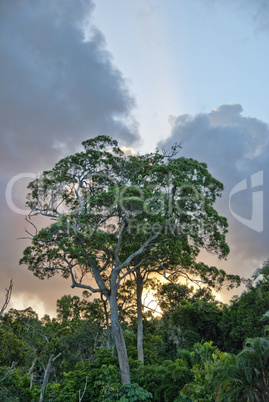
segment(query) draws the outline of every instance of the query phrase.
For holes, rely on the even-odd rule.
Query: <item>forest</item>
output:
[[[12,290],[12,281],[6,295],[6,302],[0,313],[0,400],[9,401],[269,401],[269,342],[268,331],[269,309],[269,259],[248,280],[198,261],[201,248],[223,259],[230,253],[225,237],[228,229],[227,219],[219,215],[213,206],[223,189],[223,184],[211,176],[204,163],[178,156],[179,145],[175,145],[169,152],[164,150],[144,155],[125,156],[115,140],[105,136],[100,136],[82,143],[84,150],[59,161],[51,171],[45,171],[29,184],[27,204],[31,211],[27,218],[28,226],[26,233],[31,245],[26,248],[20,261],[21,269],[27,268],[40,279],[49,279],[58,274],[70,283],[71,288],[81,289],[81,296],[66,295],[57,301],[57,317],[44,316],[41,320],[31,307],[24,310],[6,309]],[[233,297],[229,305],[222,303],[214,295],[223,288],[231,289],[245,284],[245,291],[239,296]],[[158,314],[144,299],[147,291],[157,302],[162,314]],[[36,216],[47,223],[40,229]]]
[[[124,310],[124,302],[128,288],[120,296],[121,312],[120,317],[128,352],[132,384],[121,384],[117,353],[106,320],[107,312],[105,303],[98,299],[89,302],[90,294],[85,291],[82,297],[66,295],[57,301],[57,318],[51,318],[46,315],[40,320],[31,307],[20,311],[12,308],[1,317],[0,338],[0,401],[201,401],[268,401],[269,367],[269,338],[266,333],[266,325],[269,321],[268,307],[269,303],[269,271],[267,265],[267,274],[254,285],[249,283],[247,290],[239,297],[234,298],[229,306],[218,302],[209,291],[196,291],[186,286],[181,286],[154,284],[156,297],[164,314],[156,316],[147,308],[143,314],[144,336],[144,365],[137,359],[137,329],[136,312],[132,308]],[[41,400],[40,395],[42,387],[44,392]]]

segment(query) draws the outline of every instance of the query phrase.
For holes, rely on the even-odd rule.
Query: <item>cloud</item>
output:
[[[121,147],[122,152],[127,156],[134,156],[136,154],[133,148],[129,147]]]
[[[237,17],[238,19],[238,23],[240,23],[242,18],[247,20],[250,29],[249,34],[251,31],[256,34],[266,33],[269,32],[269,5],[268,0],[227,0],[224,2],[217,0],[200,0],[200,2],[211,11],[224,8],[230,8]]]
[[[4,0],[0,6],[0,18],[1,56],[0,79],[1,160],[6,162],[9,168],[24,166],[27,157],[29,165],[52,160],[59,154],[58,144],[64,143],[71,150],[84,139],[100,134],[112,135],[127,146],[138,140],[137,124],[130,114],[136,102],[130,94],[120,71],[113,66],[111,55],[106,49],[104,36],[91,24],[90,19],[94,6],[92,1],[70,0],[44,1],[34,2],[30,0],[21,1],[17,0],[12,1]],[[82,27],[87,23],[89,40],[85,41]]]
[[[212,175],[223,183],[225,188],[222,198],[217,202],[217,208],[220,213],[228,218],[230,228],[229,231],[228,242],[231,248],[231,254],[226,265],[226,270],[246,276],[250,276],[260,263],[268,257],[269,229],[269,210],[268,206],[269,192],[269,169],[268,165],[269,153],[269,129],[268,124],[255,118],[244,116],[242,105],[223,105],[213,110],[209,113],[203,113],[195,116],[183,115],[175,117],[170,117],[171,131],[169,138],[159,143],[159,147],[168,149],[176,142],[182,142],[182,156],[193,158],[206,163]],[[261,221],[262,231],[261,232],[256,219]],[[239,182],[242,190],[237,192]]]
[[[43,300],[50,309],[55,308],[55,300],[72,289],[66,290],[61,278],[53,278],[50,284],[38,280],[24,267],[18,267],[18,262],[22,255],[22,251],[30,242],[16,239],[24,236],[24,217],[15,213],[8,207],[4,195],[7,184],[13,176],[24,172],[33,173],[50,168],[63,156],[77,151],[82,141],[100,134],[111,136],[127,147],[132,146],[139,141],[138,125],[132,114],[135,106],[135,101],[127,86],[123,75],[113,64],[112,55],[107,51],[104,35],[91,23],[94,4],[92,0],[11,0],[1,0],[0,5],[0,145],[1,171],[0,181],[1,201],[1,260],[0,281],[3,292],[10,279],[14,278],[13,305],[16,309],[16,301],[23,306],[32,300]],[[23,208],[27,182],[31,179],[26,174],[26,179],[15,183],[12,192],[13,202],[19,208]],[[50,296],[48,301],[48,285],[50,290]]]
[[[253,21],[255,28],[256,32],[269,31],[269,5],[267,0],[258,0],[254,2],[250,0],[248,0],[249,4],[249,7],[253,7]]]

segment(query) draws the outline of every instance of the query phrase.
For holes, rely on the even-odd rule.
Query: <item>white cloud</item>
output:
[[[121,147],[122,153],[123,151],[125,155],[128,156],[132,155],[133,156],[136,154],[133,148],[127,147]]]

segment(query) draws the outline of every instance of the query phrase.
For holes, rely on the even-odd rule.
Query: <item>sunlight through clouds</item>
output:
[[[46,304],[46,301],[43,301],[37,297],[29,297],[29,295],[22,293],[18,295],[12,295],[9,305],[9,308],[13,308],[19,310],[24,310],[30,307],[36,312],[38,313],[39,319],[40,319],[46,314],[50,315],[50,317],[55,317],[55,310],[53,309],[50,310]]]
[[[1,90],[0,97],[1,207],[2,218],[1,245],[1,275],[2,283],[15,272],[20,291],[14,290],[13,298],[18,296],[24,286],[26,292],[38,292],[41,286],[30,279],[24,282],[25,272],[18,266],[22,245],[16,239],[24,236],[24,223],[22,214],[17,216],[8,206],[4,194],[9,181],[16,175],[26,171],[34,175],[43,170],[50,169],[59,158],[81,150],[81,141],[99,135],[109,135],[118,140],[127,154],[153,152],[158,143],[168,148],[176,141],[183,144],[180,156],[192,157],[208,164],[210,172],[224,183],[225,191],[217,206],[229,218],[230,228],[228,240],[231,244],[231,254],[226,265],[229,269],[248,276],[267,255],[268,251],[268,144],[268,60],[268,7],[263,0],[237,0],[224,2],[209,0],[163,2],[159,0],[116,1],[104,0],[63,0],[34,2],[30,0],[2,0],[0,4],[0,82]],[[236,215],[249,219],[252,199],[251,176],[262,170],[264,180],[264,232],[259,236],[242,226],[229,212],[229,194],[233,187],[244,179],[248,184],[245,200],[237,194],[230,201]],[[23,210],[26,195],[20,182],[14,188],[14,204]],[[51,301],[43,302],[50,308],[55,303],[58,284],[51,291]]]

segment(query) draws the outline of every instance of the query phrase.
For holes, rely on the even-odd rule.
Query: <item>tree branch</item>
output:
[[[123,232],[127,225],[126,220],[124,220],[122,224],[119,232],[118,239],[116,247],[114,251],[114,254],[116,265],[120,265],[119,252],[120,246],[122,242],[122,236]]]
[[[132,273],[138,269],[146,260],[147,259],[144,259],[141,261],[135,266],[127,271],[126,273],[121,276],[119,276],[119,278],[117,282],[118,287],[120,283],[122,279],[123,279],[127,276],[131,274],[129,273]]]
[[[0,381],[4,381],[8,376],[12,374],[12,372],[16,371],[15,370],[15,367],[17,363],[18,362],[12,362],[11,366],[8,371],[0,380]]]
[[[148,245],[156,238],[157,238],[160,233],[159,231],[158,233],[156,233],[145,242],[144,243],[140,248],[129,256],[123,263],[118,266],[115,267],[115,272],[119,272],[120,271],[131,263],[132,260],[143,252]]]
[[[71,268],[70,272],[71,278],[72,279],[72,283],[71,288],[75,288],[76,287],[84,289],[87,289],[94,293],[96,293],[101,292],[101,291],[100,287],[99,289],[95,289],[93,288],[89,285],[82,284],[77,282],[74,276],[74,274]]]
[[[81,395],[81,391],[79,388],[79,402],[81,402],[83,398],[86,391],[87,385],[87,376],[86,376],[84,389]]]
[[[8,305],[10,300],[13,286],[13,279],[10,280],[9,288],[7,289],[6,290],[5,300],[3,305],[0,311],[0,317],[2,316]]]

